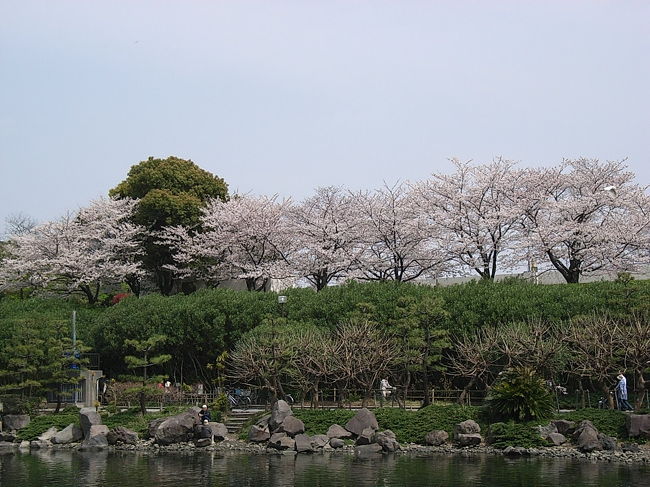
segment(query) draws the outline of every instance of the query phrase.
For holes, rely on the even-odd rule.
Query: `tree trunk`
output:
[[[129,276],[126,278],[126,282],[132,292],[136,297],[140,297],[141,289],[141,284],[140,279],[136,276]]]
[[[637,369],[636,372],[637,377],[637,381],[636,388],[637,394],[635,402],[635,410],[639,410],[643,408],[643,403],[646,390],[645,381],[643,373],[643,369]]]
[[[561,274],[565,279],[566,283],[579,283],[579,280],[581,272],[581,267],[582,261],[577,259],[570,259],[569,263],[569,267],[567,267],[557,258],[553,252],[549,250],[547,254],[550,260],[553,265]]]
[[[457,401],[457,404],[462,405],[465,403],[469,390],[476,384],[477,378],[476,376],[473,376],[470,381],[463,389]]]

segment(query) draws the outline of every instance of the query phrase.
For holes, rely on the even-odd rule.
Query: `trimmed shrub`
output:
[[[502,449],[509,446],[531,448],[549,446],[549,442],[543,439],[535,429],[535,425],[530,423],[516,423],[512,421],[507,423],[503,422],[491,424],[488,429],[488,440],[491,446]]]

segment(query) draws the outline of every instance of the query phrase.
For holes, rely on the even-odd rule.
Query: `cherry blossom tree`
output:
[[[648,262],[648,248],[650,244],[650,199],[645,189],[634,183],[634,174],[627,171],[623,161],[600,162],[598,159],[565,160],[560,166],[548,169],[529,169],[525,192],[521,200],[526,236],[526,245],[537,258],[547,257],[551,265],[560,272],[568,283],[577,283],[583,274],[599,271],[630,271]]]
[[[357,276],[365,280],[392,280],[405,282],[429,275],[435,275],[445,270],[449,259],[441,235],[432,234],[419,213],[414,194],[410,192],[406,184],[402,183],[392,186],[386,185],[382,188],[373,192],[363,192],[353,195],[354,209],[354,228],[360,232],[355,264]]]
[[[463,267],[472,269],[484,279],[493,280],[499,267],[512,268],[518,264],[519,256],[509,250],[516,248],[515,243],[520,216],[518,202],[522,188],[523,174],[512,161],[499,158],[486,165],[474,165],[453,159],[456,170],[453,174],[435,174],[429,179],[414,185],[414,190],[421,212],[428,219],[429,231],[432,235],[446,235],[447,249],[454,260]]]
[[[318,291],[324,288],[331,282],[345,276],[351,269],[354,261],[355,245],[358,241],[359,234],[353,214],[355,208],[351,195],[340,188],[334,187],[325,187],[316,189],[315,194],[290,209],[290,230],[300,245],[293,260],[298,276],[304,276]]]
[[[162,240],[172,248],[176,271],[187,276],[202,278],[212,282],[217,282],[224,279],[245,279],[248,290],[265,290],[271,278],[282,279],[292,277],[294,272],[289,260],[297,248],[297,242],[289,230],[288,213],[290,200],[278,201],[276,197],[254,196],[237,196],[226,202],[217,199],[209,200],[200,220],[201,232],[193,234],[188,228],[174,227],[166,230],[162,235]]]
[[[143,232],[142,228],[129,222],[136,202],[132,200],[99,199],[74,215],[69,214],[57,220],[38,225],[29,231],[13,237],[9,242],[9,257],[3,261],[0,279],[3,287],[25,284],[60,293],[82,292],[91,304],[96,302],[102,284],[123,282],[128,276],[136,276],[142,273],[137,258],[141,251],[139,239]]]

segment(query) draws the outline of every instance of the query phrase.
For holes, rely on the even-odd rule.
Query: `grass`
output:
[[[35,440],[46,431],[53,426],[60,430],[66,427],[70,424],[74,424],[79,425],[79,410],[75,407],[68,407],[56,414],[49,414],[33,417],[27,427],[20,430],[17,435],[17,439],[30,441]]]

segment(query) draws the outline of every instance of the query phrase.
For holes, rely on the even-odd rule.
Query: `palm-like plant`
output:
[[[552,396],[543,379],[539,377],[532,368],[522,367],[507,370],[490,390],[486,399],[486,407],[491,417],[508,420],[513,419],[517,421],[542,420],[551,417],[554,408]]]

